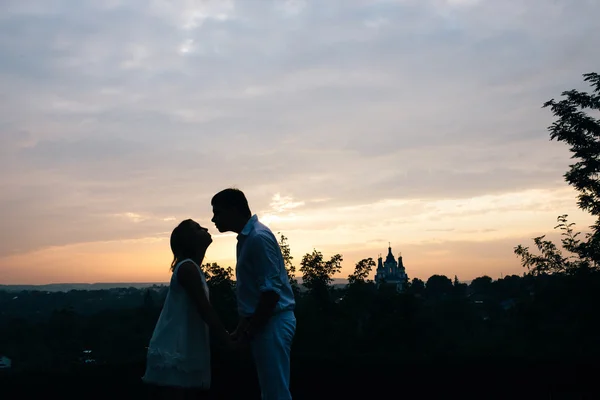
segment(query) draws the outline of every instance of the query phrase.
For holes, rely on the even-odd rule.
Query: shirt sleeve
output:
[[[256,281],[261,292],[272,291],[280,295],[283,284],[281,277],[282,260],[278,243],[272,238],[265,235],[257,235],[253,240],[253,251],[256,277]]]

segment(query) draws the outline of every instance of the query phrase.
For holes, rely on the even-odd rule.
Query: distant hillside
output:
[[[0,285],[0,290],[11,291],[22,291],[26,290],[33,291],[60,292],[66,292],[72,290],[103,290],[117,288],[126,288],[133,287],[139,289],[153,286],[154,285],[165,285],[168,283],[142,283],[138,282],[132,283],[123,282],[121,283],[63,283],[39,285]]]
[[[39,285],[0,285],[0,290],[9,291],[22,291],[26,290],[31,291],[58,292],[67,292],[71,290],[102,290],[118,288],[127,288],[131,287],[141,289],[156,285],[160,286],[169,284],[166,282],[142,283],[138,282],[116,282],[114,283],[63,283]],[[333,281],[333,286],[338,287],[343,286],[347,284],[347,279],[339,278],[335,278]],[[301,279],[297,280],[301,283]]]

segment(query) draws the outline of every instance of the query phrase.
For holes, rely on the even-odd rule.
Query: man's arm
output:
[[[252,316],[248,321],[246,328],[244,330],[248,336],[252,337],[257,332],[261,330],[265,326],[272,314],[279,300],[280,296],[279,294],[272,290],[271,290],[261,292],[261,293],[257,307],[254,314]]]
[[[277,242],[272,238],[261,235],[253,238],[252,260],[255,265],[256,280],[261,292],[257,306],[253,315],[244,322],[242,320],[241,325],[246,325],[240,330],[250,337],[259,331],[266,325],[274,310],[280,298],[280,292],[283,285],[281,281],[281,251]]]

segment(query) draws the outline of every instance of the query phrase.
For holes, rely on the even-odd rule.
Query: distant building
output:
[[[390,245],[388,248],[388,253],[384,262],[380,254],[378,258],[378,264],[375,277],[375,282],[378,287],[383,284],[395,286],[397,292],[403,292],[406,288],[408,280],[409,279],[403,264],[402,256],[400,254],[397,260],[395,259]]]
[[[11,359],[5,356],[0,356],[0,370],[5,369],[9,369],[12,367],[12,363]]]

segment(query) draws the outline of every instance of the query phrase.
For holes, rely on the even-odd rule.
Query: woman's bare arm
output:
[[[217,336],[221,340],[225,343],[230,344],[230,339],[229,334],[226,330],[219,317],[210,303],[205,293],[202,279],[196,265],[189,261],[183,263],[179,268],[177,272],[177,278],[179,282],[190,297],[195,305],[202,319],[207,323],[209,327]]]

